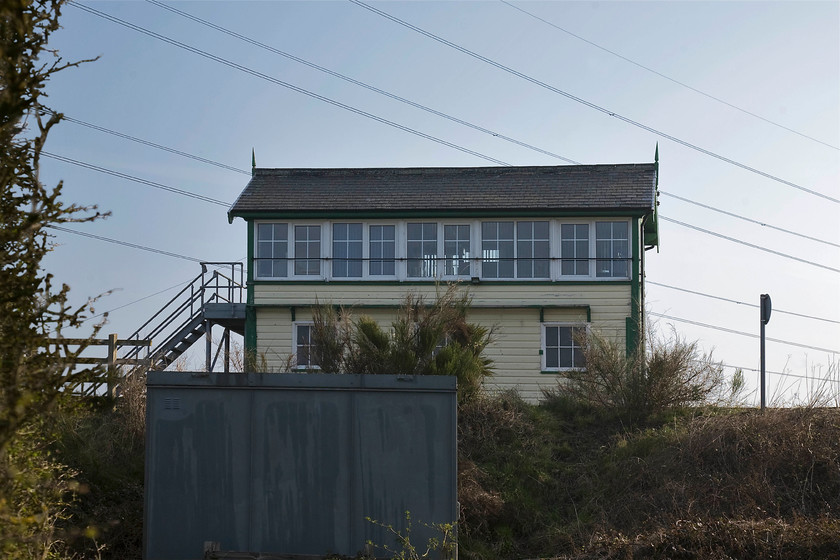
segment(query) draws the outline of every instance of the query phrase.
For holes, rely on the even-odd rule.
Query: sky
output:
[[[96,167],[231,204],[248,182],[253,149],[258,167],[363,167],[605,164],[652,162],[658,143],[660,163],[660,248],[647,254],[646,305],[663,336],[676,332],[729,366],[744,368],[748,404],[758,403],[759,296],[770,293],[774,310],[767,328],[768,402],[803,400],[825,385],[840,393],[840,19],[839,2],[619,2],[459,1],[432,2],[274,1],[157,2],[133,1],[86,1],[66,6],[51,44],[66,61],[99,58],[55,75],[46,88],[49,106],[71,118],[52,130],[45,149],[56,157],[43,159],[42,180],[51,185],[63,180],[65,200],[111,212],[109,219],[67,226],[77,231],[204,261],[243,261],[247,251],[244,221],[227,222],[227,205],[201,200],[89,168]],[[110,311],[102,332],[127,337],[201,270],[197,262],[57,230],[45,268],[70,287],[77,304],[97,295],[96,313]],[[217,163],[211,164],[124,138],[128,136]],[[105,133],[77,121],[119,133]]]

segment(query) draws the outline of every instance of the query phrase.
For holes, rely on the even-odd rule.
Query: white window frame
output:
[[[366,222],[350,221],[334,221],[329,224],[330,237],[329,240],[329,256],[330,254],[329,262],[330,264],[328,277],[338,280],[361,280],[365,275],[365,267],[368,266],[368,262],[365,258],[365,233],[369,226]],[[349,271],[350,264],[356,261],[360,261],[361,268],[360,275],[356,276],[336,276],[335,273],[337,258],[334,253],[336,228],[339,225],[361,225],[361,237],[358,242],[361,244],[361,254],[359,258],[351,258],[343,259]],[[342,242],[346,244],[351,240],[344,240]]]
[[[438,223],[439,235],[438,233],[439,245],[438,253],[440,256],[440,263],[438,269],[440,273],[439,278],[447,280],[459,280],[468,279],[475,275],[476,265],[476,224],[475,220],[439,220]],[[464,226],[468,227],[469,235],[469,255],[466,259],[470,265],[466,274],[445,274],[446,269],[445,238],[445,230],[446,226]]]
[[[628,220],[606,219],[593,219],[590,231],[593,239],[594,249],[592,253],[592,259],[594,269],[590,275],[596,279],[612,280],[619,279],[627,279],[631,277],[633,252],[633,234],[632,225]],[[627,236],[626,240],[627,246],[627,256],[623,259],[627,270],[625,275],[618,276],[613,274],[613,270],[616,264],[611,257],[599,259],[597,253],[597,244],[598,240],[597,233],[597,223],[606,223],[610,224],[623,223],[627,224]],[[602,275],[598,275],[598,260],[609,260],[610,264],[610,274]],[[610,237],[611,248],[615,239]]]
[[[594,239],[594,221],[584,220],[564,220],[557,223],[556,243],[558,261],[557,270],[557,278],[561,280],[566,279],[589,279],[594,277],[595,263],[594,252],[595,248]],[[564,256],[562,246],[563,242],[562,225],[571,225],[576,226],[583,225],[587,226],[588,237],[587,241],[588,255],[588,266],[589,272],[586,274],[563,274],[562,267],[562,260]]]
[[[436,220],[406,220],[404,224],[405,270],[405,279],[413,281],[440,278],[440,268],[442,257],[441,253],[442,245],[441,237],[442,231],[441,223]],[[408,242],[419,243],[423,246],[430,241],[423,236],[420,241],[413,241],[408,238],[408,233],[409,225],[417,225],[421,226],[421,230],[425,230],[427,225],[433,225],[435,234],[434,245],[435,243],[435,254],[433,258],[427,259],[423,257],[419,258],[408,257]],[[417,261],[424,268],[426,261],[432,264],[433,270],[432,274],[412,276],[408,275],[409,261]]]
[[[289,254],[289,280],[322,280],[331,276],[331,271],[327,265],[328,261],[326,257],[331,253],[332,237],[332,231],[330,226],[330,222],[310,221],[289,221],[289,243],[290,247]],[[318,257],[319,261],[319,274],[296,274],[296,270],[295,263],[298,258],[296,248],[296,226],[318,226],[320,229],[320,253]],[[310,260],[313,258],[308,256],[300,258]],[[327,241],[325,244],[325,233],[326,232]]]
[[[253,227],[253,275],[256,280],[289,280],[289,271],[291,259],[290,256],[290,248],[289,237],[290,223],[287,221],[255,221]],[[286,255],[285,259],[270,259],[273,260],[285,260],[286,270],[286,275],[282,276],[260,276],[259,271],[259,262],[266,257],[258,257],[260,240],[259,235],[259,225],[267,224],[273,226],[283,224],[286,226]]]
[[[541,371],[554,373],[574,370],[579,369],[585,369],[585,365],[583,368],[578,368],[573,365],[569,367],[560,366],[559,346],[558,349],[558,367],[549,367],[547,364],[547,340],[546,329],[550,327],[565,328],[575,329],[576,328],[583,328],[588,336],[590,331],[590,323],[584,322],[578,322],[560,321],[558,322],[545,322],[541,323],[540,349]],[[574,356],[571,361],[574,365]],[[573,348],[580,348],[578,347],[573,345]]]
[[[394,280],[400,277],[401,253],[400,254],[401,240],[401,233],[398,221],[371,221],[369,222],[362,222],[363,226],[363,259],[364,259],[362,280]],[[376,226],[394,226],[394,274],[390,275],[384,274],[370,274],[370,267],[371,258],[370,251],[370,228]]]

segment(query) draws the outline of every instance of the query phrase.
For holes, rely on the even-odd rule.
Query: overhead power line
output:
[[[647,284],[666,288],[722,301],[755,308],[760,308],[759,304],[752,304],[710,294],[670,285],[649,280],[644,280]],[[836,324],[840,324],[840,321],[831,319],[774,308],[772,313],[779,313]]]
[[[834,272],[840,273],[840,269],[835,268],[781,252],[754,244],[709,230],[670,218],[659,213],[658,219],[673,223],[710,235],[759,250],[779,256],[821,268]]]
[[[95,165],[45,151],[41,151],[41,155],[53,159],[85,168],[114,176],[149,186],[184,196],[210,203],[220,205],[226,207],[230,207],[230,203],[188,191],[159,183]]]
[[[840,380],[830,379],[798,374],[792,374],[794,373],[765,370],[766,373],[780,376],[804,379],[821,382],[840,383]],[[760,373],[761,369],[733,365],[721,364],[724,368],[730,368],[738,370],[748,371]]]
[[[840,205],[840,199],[835,198],[792,182],[737,161],[674,136],[605,108],[495,61],[398,18],[382,10],[373,7],[359,0],[348,0],[352,3],[449,47],[527,81],[612,117],[632,125],[719,160],[788,186]]]
[[[674,198],[690,204],[710,210],[732,217],[785,233],[813,241],[840,248],[840,244],[799,233],[736,214],[725,210],[695,201],[670,193],[659,190],[660,194]]]
[[[92,234],[71,229],[60,226],[50,225],[46,227],[51,229],[98,240],[111,243],[116,244],[167,256],[181,259],[200,263],[207,261],[204,259],[200,259],[150,247],[127,242],[102,236]]]
[[[138,143],[142,144],[198,161],[242,174],[251,175],[250,171],[241,169],[179,150],[110,129],[74,118],[66,115],[62,115],[62,120],[86,127]]]
[[[579,164],[579,162],[475,124],[421,104],[319,65],[266,44],[249,37],[155,0],[146,1],[171,12],[268,51],[347,82],[429,113],[500,139],[561,160],[573,164]]]
[[[183,282],[180,282],[169,287],[119,306],[113,308],[89,317],[84,320],[87,321],[103,316],[107,314],[109,315],[115,311],[122,309],[141,302],[161,294],[179,287],[182,287],[188,283],[188,280]]]
[[[327,97],[302,88],[218,56],[152,31],[90,7],[71,0],[68,4],[97,16],[167,43],[242,72],[297,92],[387,125],[460,151],[499,165],[510,166],[510,164],[492,157],[395,122]]]
[[[836,150],[840,150],[840,147],[833,145],[761,116],[694,87],[655,70],[585,38],[555,24],[506,0],[499,0],[504,4],[571,36],[640,68],[719,103],[784,130]]]
[[[758,339],[760,336],[756,334],[741,331],[691,320],[653,312],[647,312],[653,316],[699,326],[724,332]],[[784,340],[766,337],[765,340],[782,344],[808,349],[835,354],[840,353],[840,350],[823,348]]]

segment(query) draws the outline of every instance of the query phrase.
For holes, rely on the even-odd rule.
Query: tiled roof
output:
[[[229,218],[271,214],[302,213],[311,216],[344,212],[357,212],[360,216],[404,212],[440,212],[444,214],[481,211],[571,212],[638,211],[645,213],[653,210],[656,180],[656,164],[638,164],[502,167],[426,168],[256,169],[252,178],[229,211]]]

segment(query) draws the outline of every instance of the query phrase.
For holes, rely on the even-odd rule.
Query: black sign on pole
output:
[[[765,325],[769,322],[772,309],[771,297],[767,294],[761,294],[760,299],[760,363],[761,377],[760,381],[761,385],[761,410],[764,410],[766,405],[766,385],[765,362]]]
[[[772,308],[771,297],[767,294],[762,294],[760,297],[761,319],[762,324],[768,324],[770,319]]]

